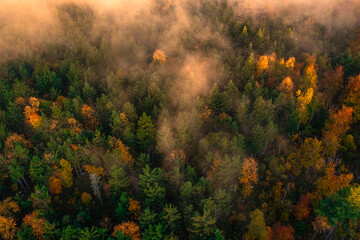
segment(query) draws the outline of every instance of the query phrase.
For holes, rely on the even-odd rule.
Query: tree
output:
[[[129,199],[126,193],[127,192],[122,192],[122,193],[119,199],[118,204],[115,210],[115,215],[117,219],[117,220],[121,221],[125,220],[126,217],[130,214],[129,209]]]
[[[344,76],[343,68],[342,66],[338,66],[334,71],[334,69],[328,70],[330,71],[325,72],[324,77],[320,79],[319,85],[321,90],[324,92],[324,96],[327,107],[328,106],[333,102],[334,98],[337,94],[343,87],[343,74]]]
[[[310,194],[305,194],[307,195],[301,195],[298,201],[294,207],[293,211],[295,218],[299,221],[303,221],[303,220],[308,218],[311,210],[309,206],[310,200]]]
[[[71,165],[67,160],[63,159],[61,159],[60,162],[61,169],[60,170],[61,174],[61,178],[63,186],[67,188],[69,188],[72,186],[73,182],[73,169]]]
[[[36,185],[33,193],[31,193],[30,197],[32,201],[32,205],[34,209],[48,209],[49,205],[51,201],[50,196],[46,187],[47,186],[41,185],[43,186]]]
[[[6,217],[0,216],[0,234],[3,240],[10,240],[15,239],[15,235],[17,230],[16,223],[12,217]]]
[[[266,226],[264,216],[262,211],[258,209],[256,209],[256,210],[250,213],[250,222],[248,226],[247,225],[248,231],[245,235],[245,239],[251,239],[262,240],[266,240],[267,238],[267,231],[268,233]]]
[[[134,160],[132,156],[129,151],[129,147],[125,146],[121,140],[116,138],[112,137],[109,142],[109,145],[119,151],[121,159],[127,164],[131,167],[134,165]]]
[[[140,230],[138,225],[134,222],[124,222],[120,224],[115,226],[113,231],[112,236],[116,237],[118,232],[120,231],[122,234],[128,237],[132,240],[140,240]]]
[[[264,130],[260,125],[256,125],[253,129],[251,135],[252,145],[252,149],[253,147],[254,152],[259,152],[264,149],[264,148],[266,144],[266,135]]]
[[[335,168],[337,164],[331,161],[330,161],[327,165],[325,169],[325,175],[317,180],[316,183],[316,191],[317,192],[313,193],[313,198],[316,202],[320,200],[323,196],[327,197],[347,186],[348,186],[353,179],[353,174],[344,174],[340,173],[339,175],[336,174],[337,172]]]
[[[50,169],[47,163],[42,159],[37,156],[33,156],[33,157],[30,163],[30,167],[29,171],[32,181],[36,184],[41,185],[45,185],[50,176],[49,177],[50,171]]]
[[[144,114],[139,118],[137,132],[137,138],[139,141],[140,149],[147,151],[150,151],[154,146],[155,142],[156,130],[155,126],[152,121],[150,116],[147,116],[146,113],[142,113]]]
[[[97,118],[96,119],[96,114],[94,110],[89,106],[85,104],[84,103],[81,109],[81,112],[83,116],[87,127],[92,130],[96,130],[95,129],[99,124],[99,122]]]
[[[315,65],[316,64],[312,63],[310,65],[306,67],[305,71],[305,75],[304,86],[302,87],[309,89],[311,88],[315,90],[317,89],[318,77],[316,72]]]
[[[292,226],[288,225],[284,226],[279,222],[278,222],[274,225],[273,230],[273,234],[272,239],[275,240],[293,240],[294,238],[294,232],[295,232]]]
[[[352,194],[350,186],[343,188],[326,198],[320,201],[316,209],[316,215],[321,216],[328,218],[328,222],[331,226],[340,225],[344,223],[345,221],[349,220],[358,221],[360,218],[360,210],[358,206],[354,202],[348,199]]]
[[[116,192],[120,192],[120,191],[128,188],[130,184],[129,178],[127,174],[123,168],[117,166],[113,166],[110,171],[109,175],[110,175],[109,183],[111,188]]]
[[[54,176],[51,176],[49,180],[49,191],[53,194],[60,194],[62,191],[62,183],[60,179]]]
[[[309,118],[309,113],[308,106],[313,98],[314,90],[313,88],[308,88],[307,90],[303,92],[300,90],[298,90],[296,94],[297,96],[297,109],[299,124],[298,129],[301,123],[306,123]]]
[[[154,208],[162,206],[162,204],[165,198],[165,189],[163,186],[163,173],[162,169],[158,168],[154,168],[152,171],[149,166],[150,165],[146,165],[143,169],[143,173],[139,175],[139,188],[142,194],[143,198],[144,205],[145,207],[149,207],[150,206]]]
[[[167,204],[163,207],[162,214],[162,218],[164,219],[165,227],[165,231],[166,229],[169,234],[173,233],[180,227],[179,222],[179,221],[181,218],[181,216],[179,212],[178,211],[177,207],[172,204]]]
[[[293,91],[292,93],[294,85],[290,77],[286,77],[286,79],[285,77],[277,88],[277,90],[278,90],[283,93],[286,97],[290,97],[293,96]]]
[[[157,62],[163,64],[166,62],[166,57],[165,53],[161,50],[159,50],[159,49],[155,51],[153,55],[153,62]]]
[[[47,223],[45,219],[40,217],[38,211],[35,211],[30,214],[26,215],[23,220],[23,223],[26,225],[31,227],[33,235],[38,239],[43,239],[43,235],[44,235],[46,231]]]
[[[131,214],[133,218],[133,219],[138,220],[139,216],[140,218],[141,211],[141,207],[140,202],[134,199],[130,198],[129,199],[129,205],[128,209]]]
[[[343,106],[343,108],[337,111],[339,112],[335,113],[332,113],[329,118],[329,120],[325,123],[325,127],[323,131],[323,141],[325,145],[325,153],[332,159],[335,155],[340,143],[340,137],[341,135],[346,133],[350,127],[350,125],[353,120],[352,116],[353,112],[353,108],[349,107]]]
[[[207,239],[215,232],[216,228],[216,219],[210,211],[209,209],[203,209],[203,214],[200,214],[200,213],[196,211],[193,217],[191,217],[190,227],[187,229],[191,232],[190,239]]]
[[[239,179],[240,183],[244,185],[244,189],[243,187],[242,191],[245,196],[249,196],[251,194],[252,190],[252,185],[257,183],[258,181],[258,176],[257,172],[258,168],[258,165],[254,158],[247,158],[246,160],[245,158],[241,171],[241,177],[239,177]]]

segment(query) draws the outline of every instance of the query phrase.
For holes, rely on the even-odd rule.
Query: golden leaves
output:
[[[60,164],[62,168],[60,169],[61,175],[62,184],[63,184],[65,188],[69,188],[72,186],[73,182],[73,172],[72,174],[73,169],[71,165],[67,160],[63,159],[61,159],[60,162]]]
[[[294,57],[290,57],[286,62],[285,64],[287,68],[294,68],[295,64],[295,60],[296,61]]]
[[[243,193],[245,196],[249,196],[251,194],[252,190],[252,184],[258,182],[258,173],[257,175],[258,164],[255,160],[254,158],[247,158],[249,159],[245,159],[241,171],[242,175],[243,176],[239,177],[240,184],[244,184]]]
[[[163,51],[159,49],[155,51],[153,55],[153,62],[157,62],[163,64],[166,62],[166,56],[164,52],[165,51]]]
[[[95,174],[97,176],[105,176],[105,174],[104,170],[101,166],[97,167],[96,167],[92,165],[84,165],[84,168],[89,175]]]
[[[260,58],[257,64],[257,69],[261,72],[265,70],[269,67],[269,57],[265,55],[264,56],[260,56]]]

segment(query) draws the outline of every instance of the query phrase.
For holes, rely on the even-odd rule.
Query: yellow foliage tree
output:
[[[261,56],[257,64],[257,69],[261,72],[267,69],[269,65],[269,57],[265,55],[263,56]]]
[[[360,187],[356,186],[358,187],[355,187],[351,188],[349,198],[348,196],[348,201],[358,208],[360,209]]]
[[[305,76],[306,78],[305,83],[305,87],[310,88],[317,89],[318,77],[317,73],[316,72],[315,65],[316,64],[312,63],[306,68],[305,72]]]
[[[295,58],[294,57],[290,57],[286,62],[285,64],[287,68],[294,68],[295,64]]]
[[[105,176],[105,174],[104,170],[101,166],[97,167],[96,167],[92,165],[84,165],[84,168],[89,175],[94,174],[97,176]]]
[[[63,159],[61,159],[60,162],[61,167],[60,171],[61,173],[61,177],[62,183],[65,188],[69,188],[72,186],[73,182],[73,169],[71,165],[67,160]]]
[[[309,116],[309,112],[307,108],[307,107],[311,101],[313,96],[314,90],[313,88],[308,88],[303,94],[300,89],[297,92],[297,107],[299,123],[304,123],[308,120]]]

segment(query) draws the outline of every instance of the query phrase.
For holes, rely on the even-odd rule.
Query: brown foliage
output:
[[[294,230],[292,226],[288,225],[284,226],[285,225],[280,225],[282,224],[278,222],[274,225],[273,229],[273,233],[272,240],[290,240],[294,239]]]

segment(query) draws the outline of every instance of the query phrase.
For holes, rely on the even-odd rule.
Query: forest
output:
[[[2,0],[0,11],[0,238],[24,240],[163,240],[311,240],[360,239],[360,2],[355,0],[284,1],[200,0],[75,0],[47,1],[31,0]]]

